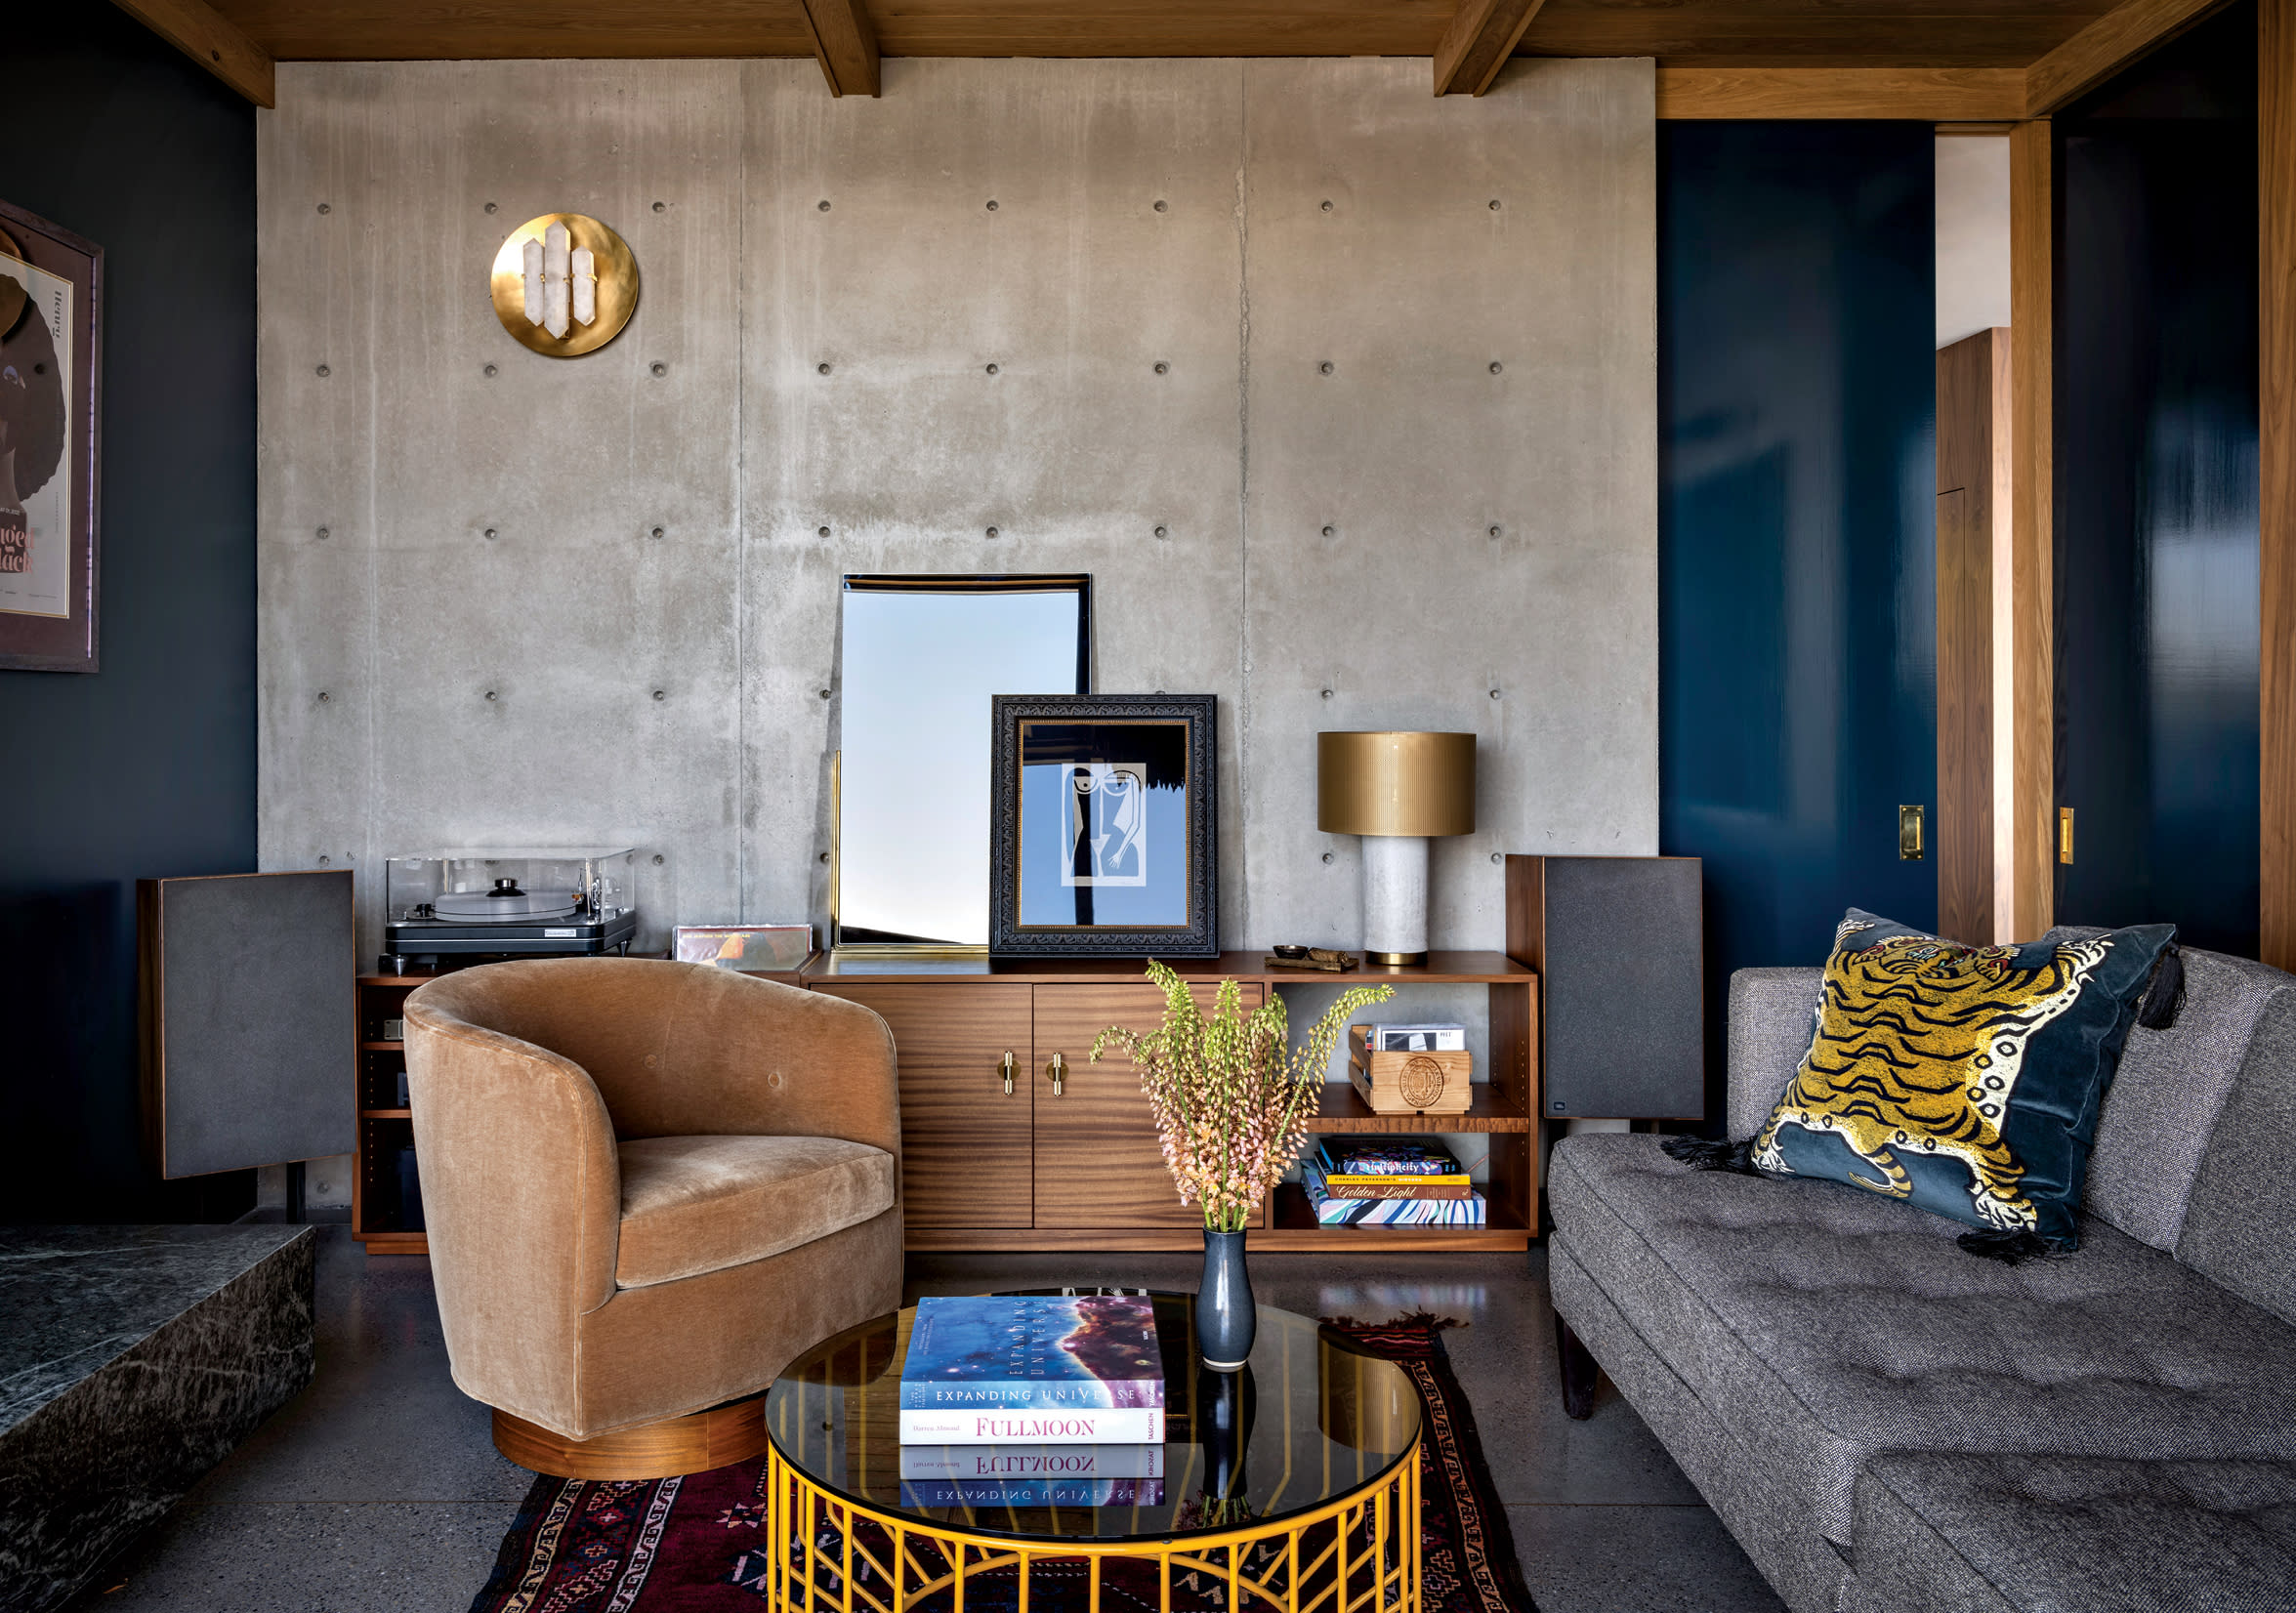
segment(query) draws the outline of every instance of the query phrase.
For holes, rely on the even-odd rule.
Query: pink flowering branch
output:
[[[1264,1005],[1246,1014],[1235,980],[1221,981],[1211,1015],[1202,1014],[1188,982],[1160,961],[1148,964],[1148,976],[1165,995],[1165,1011],[1159,1028],[1144,1033],[1112,1025],[1096,1037],[1090,1057],[1097,1062],[1107,1049],[1119,1049],[1133,1060],[1154,1116],[1163,1156],[1184,1203],[1200,1204],[1207,1230],[1240,1231],[1306,1144],[1308,1119],[1315,1112],[1334,1045],[1357,1011],[1394,995],[1389,985],[1357,987],[1342,992],[1296,1050],[1289,1047],[1285,1000],[1272,988]]]

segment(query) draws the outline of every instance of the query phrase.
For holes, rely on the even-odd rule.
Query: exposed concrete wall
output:
[[[2011,283],[2009,140],[2001,135],[1941,136],[1936,142],[1936,257],[1937,347],[1941,350],[1982,330],[2010,324]]]
[[[889,61],[883,101],[827,98],[811,62],[282,64],[279,110],[262,115],[262,862],[276,868],[464,844],[635,841],[662,853],[655,922],[824,918],[827,754],[836,746],[836,576],[847,571],[1090,570],[1096,579],[1097,687],[1216,692],[1223,704],[1223,939],[1357,941],[1356,841],[1315,830],[1313,734],[1322,727],[1471,727],[1482,737],[1479,834],[1438,845],[1435,944],[1501,943],[1500,850],[1652,852],[1656,840],[1654,152],[1649,62],[1518,62],[1483,100],[1430,98],[1424,62],[1066,62]],[[611,347],[570,363],[532,355],[499,330],[485,293],[486,267],[511,227],[550,209],[594,213],[629,239],[644,278],[639,313]],[[379,940],[379,880],[361,881],[366,948]]]

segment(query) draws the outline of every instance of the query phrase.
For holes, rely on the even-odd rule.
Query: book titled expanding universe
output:
[[[1146,1297],[1087,1295],[930,1298],[918,1302],[899,1389],[901,1443],[1161,1443],[1166,1396],[1151,1303]]]

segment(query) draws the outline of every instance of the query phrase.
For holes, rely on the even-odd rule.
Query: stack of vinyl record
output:
[[[1363,1136],[1321,1137],[1301,1164],[1301,1181],[1320,1226],[1428,1226],[1480,1227],[1485,1224],[1484,1198],[1473,1189],[1467,1169],[1435,1137]]]
[[[1162,1501],[1165,1386],[1151,1302],[1144,1295],[929,1297],[918,1302],[902,1369],[899,1427],[903,1502],[922,1508],[1157,1505]]]

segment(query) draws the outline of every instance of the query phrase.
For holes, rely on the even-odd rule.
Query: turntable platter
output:
[[[551,919],[573,915],[578,910],[575,891],[539,889],[531,891],[500,895],[484,891],[468,891],[439,894],[431,903],[437,919],[461,923],[497,923]]]

